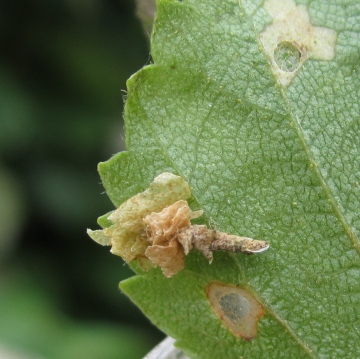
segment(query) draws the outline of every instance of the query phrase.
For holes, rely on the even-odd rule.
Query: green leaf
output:
[[[246,1],[230,0],[159,0],[151,50],[154,63],[142,69],[128,81],[128,96],[125,110],[127,151],[100,165],[100,171],[107,193],[116,206],[146,188],[157,174],[168,171],[181,175],[191,186],[194,200],[217,230],[268,241],[272,247],[266,253],[255,255],[216,253],[211,265],[198,253],[191,253],[186,259],[186,268],[168,280],[157,268],[122,282],[121,287],[158,327],[177,340],[177,344],[192,358],[360,358],[360,264],[359,249],[360,213],[359,209],[360,183],[360,111],[359,107],[360,85],[360,3],[356,1],[299,1],[299,7],[291,0]],[[211,283],[219,283],[233,290],[242,288],[263,307],[264,315],[257,317],[257,334],[250,338],[236,336],[219,317],[208,298]],[[285,21],[276,17],[285,13]],[[239,301],[243,295],[234,294]]]

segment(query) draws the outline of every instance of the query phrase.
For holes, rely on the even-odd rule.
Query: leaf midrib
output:
[[[317,163],[314,155],[307,140],[306,139],[305,134],[297,117],[293,116],[291,110],[291,105],[287,95],[284,89],[281,89],[281,94],[287,107],[289,117],[293,124],[305,153],[309,160],[309,165],[316,176],[322,188],[329,203],[333,209],[333,212],[336,216],[340,222],[345,232],[351,241],[358,254],[360,254],[360,245],[359,240],[347,220],[344,213],[340,208],[340,204],[336,201],[335,197],[328,184],[325,178],[320,171],[320,167]]]
[[[306,139],[305,134],[297,117],[293,115],[292,107],[284,87],[278,86],[280,94],[284,102],[288,117],[296,131],[298,137],[305,153],[309,161],[309,165],[317,178],[321,187],[322,188],[329,203],[333,209],[333,212],[340,222],[345,232],[351,241],[358,254],[360,254],[360,242],[347,220],[344,214],[336,200],[335,197],[321,172],[309,145]],[[272,75],[276,84],[277,81],[271,69],[271,62],[264,50],[258,34],[252,21],[250,21],[251,17],[246,12],[241,0],[239,0],[239,6],[242,7],[242,11],[246,14],[247,21],[255,36],[257,42],[259,46],[258,47],[268,61],[268,65],[269,71]]]
[[[271,315],[276,320],[280,323],[290,335],[309,356],[310,358],[315,359],[314,352],[305,342],[301,340],[295,332],[290,326],[287,321],[282,318],[264,302],[263,297],[259,296],[257,291],[251,286],[249,284],[250,281],[247,279],[246,272],[242,268],[238,260],[236,259],[234,254],[228,254],[233,260],[238,268],[239,272],[241,273],[242,279],[246,283],[245,287],[264,308],[266,308],[267,313]]]

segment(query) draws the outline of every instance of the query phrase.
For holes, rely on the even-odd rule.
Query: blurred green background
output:
[[[114,208],[102,188],[97,171],[97,163],[124,149],[122,110],[126,79],[149,61],[148,41],[135,14],[135,5],[132,0],[1,0],[0,5],[0,269],[0,358],[99,359],[141,359],[163,336],[118,289],[118,282],[132,274],[119,258],[110,254],[108,249],[95,244],[86,236],[86,228],[97,229],[96,218]]]

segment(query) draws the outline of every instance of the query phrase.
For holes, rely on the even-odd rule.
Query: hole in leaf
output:
[[[301,58],[301,53],[297,47],[291,42],[286,41],[281,43],[274,49],[274,59],[279,69],[285,72],[293,72],[299,67]]]
[[[206,290],[208,298],[215,313],[232,334],[246,340],[251,340],[256,336],[257,330],[257,322],[265,313],[260,303],[247,291],[243,288],[235,287],[218,283],[213,283],[208,286]]]

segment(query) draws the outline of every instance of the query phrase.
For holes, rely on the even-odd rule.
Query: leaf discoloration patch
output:
[[[215,313],[234,336],[250,341],[257,335],[257,324],[260,318],[264,316],[265,314],[263,307],[246,289],[227,285],[220,283],[211,283],[206,290],[207,296]]]
[[[285,87],[289,85],[298,71],[307,59],[311,58],[319,60],[330,60],[334,58],[337,35],[336,31],[325,27],[315,26],[311,24],[308,12],[305,5],[301,5],[297,6],[293,0],[268,0],[264,3],[264,7],[273,19],[273,23],[266,28],[260,35],[260,40],[263,46],[265,52],[270,60],[272,70],[279,84]],[[279,49],[281,53],[285,45],[289,49],[293,49],[285,60],[285,62],[283,57],[286,53],[279,55]]]

